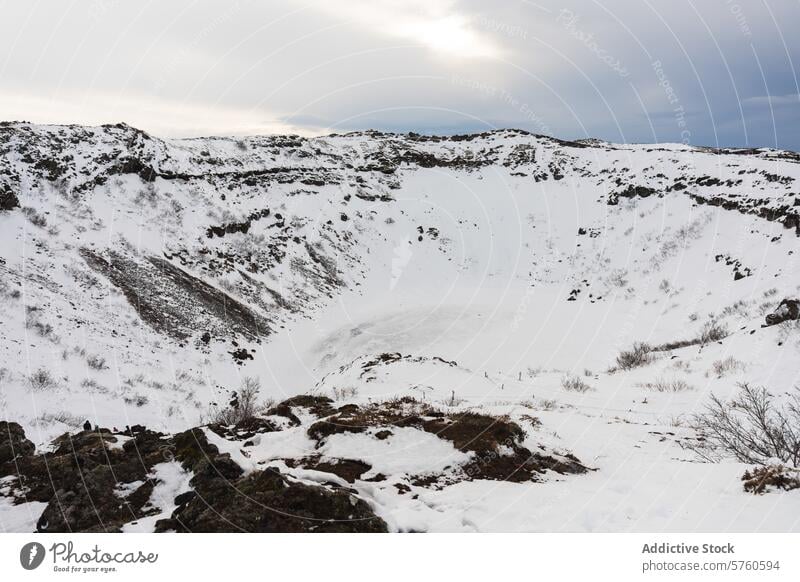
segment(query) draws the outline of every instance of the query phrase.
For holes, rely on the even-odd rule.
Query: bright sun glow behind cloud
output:
[[[479,34],[470,29],[468,22],[465,18],[458,16],[451,16],[426,22],[416,22],[405,30],[398,30],[400,34],[417,40],[437,53],[455,57],[469,58],[492,57],[499,55],[499,51],[495,46],[481,38]]]
[[[363,28],[371,34],[388,36],[413,42],[429,49],[438,56],[454,58],[492,58],[500,55],[500,49],[489,36],[476,29],[468,15],[459,13],[453,0],[349,0],[338,2],[323,0],[314,0],[308,5],[311,9],[324,11],[346,22]]]

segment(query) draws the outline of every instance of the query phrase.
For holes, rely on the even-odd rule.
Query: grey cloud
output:
[[[0,36],[0,117],[19,116],[35,121],[100,122],[116,117],[167,135],[277,131],[325,132],[372,127],[385,130],[453,133],[510,126],[572,138],[597,137],[617,141],[683,141],[710,145],[775,146],[800,149],[796,130],[799,104],[790,97],[800,93],[793,63],[800,63],[800,43],[791,27],[800,17],[800,4],[791,0],[765,0],[757,4],[724,0],[658,2],[633,0],[576,1],[374,0],[237,2],[176,0],[162,3],[94,2],[83,4],[45,0],[37,4],[15,0],[3,3]]]

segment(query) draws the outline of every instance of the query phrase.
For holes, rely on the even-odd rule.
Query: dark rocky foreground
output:
[[[552,455],[522,447],[523,430],[509,419],[473,413],[444,413],[409,398],[361,406],[353,404],[337,407],[326,397],[298,396],[274,406],[259,415],[229,426],[213,424],[168,436],[136,425],[118,433],[99,427],[57,437],[46,451],[38,452],[19,424],[0,421],[0,491],[16,504],[37,501],[47,504],[36,526],[39,532],[114,532],[135,521],[156,516],[155,532],[386,532],[388,527],[352,485],[372,468],[361,460],[324,458],[312,450],[305,457],[287,459],[247,472],[227,453],[222,453],[208,438],[215,435],[235,445],[247,458],[259,435],[287,429],[304,429],[319,449],[335,433],[368,433],[378,440],[388,439],[397,428],[410,427],[451,442],[457,450],[470,454],[470,462],[438,474],[408,475],[405,482],[394,485],[404,495],[414,486],[440,488],[459,481],[479,479],[533,482],[549,470],[559,474],[579,474],[588,471],[573,455]],[[178,493],[168,511],[154,505],[151,497],[160,480],[153,468],[174,462],[191,475],[189,490]],[[307,469],[323,476],[313,483],[303,482],[286,470]],[[316,420],[303,427],[296,410],[303,409]],[[367,480],[377,482],[387,479],[379,473]]]
[[[208,532],[385,532],[386,525],[365,502],[348,491],[309,486],[291,481],[274,468],[243,475],[243,470],[225,454],[209,443],[202,431],[196,428],[170,437],[136,426],[120,449],[116,446],[121,435],[102,429],[64,435],[55,441],[53,451],[34,455],[34,448],[18,424],[1,422],[0,475],[16,477],[12,490],[16,502],[40,501],[48,504],[36,525],[39,532],[118,532],[125,524],[160,512],[147,505],[156,482],[150,475],[154,465],[173,459],[195,475],[190,479],[193,490],[175,498],[177,508],[170,518],[156,522],[156,531]],[[117,493],[118,484],[142,481],[142,485],[122,500]]]

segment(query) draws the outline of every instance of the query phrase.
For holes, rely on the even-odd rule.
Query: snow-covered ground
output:
[[[229,400],[244,376],[259,378],[263,400],[311,393],[361,405],[407,396],[451,412],[471,410],[509,418],[526,430],[525,447],[572,453],[593,471],[567,476],[548,473],[540,482],[518,483],[473,479],[438,487],[409,484],[408,478],[466,462],[468,454],[427,432],[404,427],[383,441],[368,433],[332,435],[319,448],[304,432],[317,419],[298,411],[302,425],[266,434],[243,456],[240,444],[209,433],[245,470],[310,455],[363,461],[373,468],[352,485],[396,531],[792,531],[800,529],[800,492],[747,495],[739,479],[747,467],[732,460],[705,463],[693,451],[692,415],[703,410],[712,393],[727,399],[746,381],[783,398],[800,383],[800,328],[792,322],[763,329],[764,314],[800,291],[797,226],[800,168],[796,154],[771,150],[715,151],[672,145],[575,144],[513,131],[432,140],[371,132],[319,138],[158,140],[125,126],[86,128],[8,124],[0,127],[0,189],[15,191],[21,208],[0,212],[0,418],[20,423],[39,448],[88,421],[108,428],[138,424],[172,433],[203,423]],[[697,338],[711,322],[728,332],[723,340],[655,352],[652,363],[630,370],[613,370],[617,355],[638,341],[656,345]],[[28,512],[0,499],[0,523],[5,530],[29,530]],[[185,489],[187,477],[168,465],[153,496],[168,497]],[[298,479],[315,480],[313,470],[281,465]],[[569,379],[582,381],[585,392],[566,389]],[[162,499],[152,504],[168,514],[174,507]],[[378,354],[401,355],[369,366]],[[153,280],[165,281],[152,297]],[[367,481],[379,472],[387,481]]]

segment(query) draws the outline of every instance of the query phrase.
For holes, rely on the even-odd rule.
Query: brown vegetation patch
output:
[[[353,404],[342,406],[332,415],[311,425],[308,430],[308,435],[319,442],[319,446],[330,435],[342,433],[359,433],[373,427],[388,427],[392,426],[422,428],[422,419],[418,414],[433,411],[430,407],[422,404],[409,397],[361,407]]]
[[[766,492],[771,488],[787,491],[800,488],[800,479],[797,469],[793,471],[781,465],[771,465],[767,466],[756,467],[745,472],[742,478],[745,491],[755,494],[762,494]]]
[[[555,456],[529,450],[521,444],[525,436],[525,430],[505,416],[494,416],[472,412],[445,413],[409,397],[362,407],[351,405],[341,408],[334,415],[314,423],[307,432],[321,446],[326,438],[334,434],[363,432],[372,428],[380,429],[375,434],[376,439],[383,440],[391,436],[391,427],[410,427],[430,433],[450,442],[461,452],[472,453],[473,459],[454,474],[417,476],[412,484],[423,486],[440,485],[466,479],[507,480],[517,482],[536,480],[536,475],[549,471],[565,474],[585,473],[588,469],[573,455]]]
[[[334,413],[333,402],[330,398],[323,396],[300,395],[285,400],[278,404],[269,408],[265,413],[268,416],[273,415],[287,418],[292,426],[299,426],[301,423],[300,419],[293,413],[292,408],[301,407],[305,408],[318,417],[324,417]],[[339,409],[343,410],[344,407]]]

